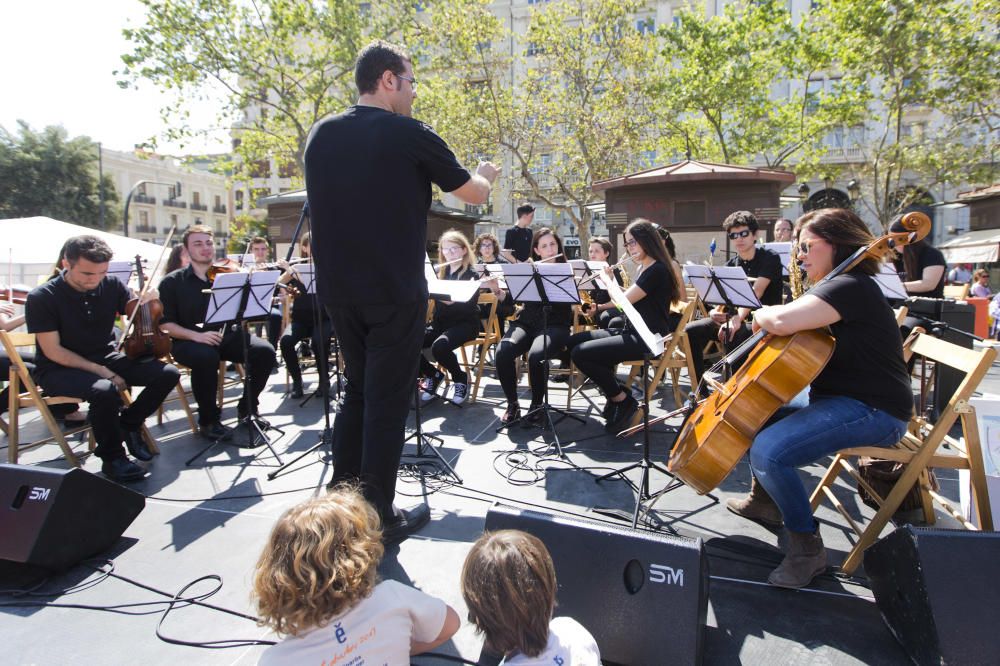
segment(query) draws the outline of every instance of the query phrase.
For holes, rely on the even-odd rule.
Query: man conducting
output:
[[[481,163],[473,176],[459,164],[449,147],[430,127],[410,117],[417,86],[409,55],[401,47],[379,40],[363,48],[356,61],[355,80],[360,95],[357,104],[314,125],[305,149],[305,176],[310,206],[319,300],[328,308],[345,360],[346,387],[342,410],[335,422],[333,436],[335,464],[331,485],[359,478],[365,496],[381,514],[385,542],[399,541],[423,526],[430,517],[426,504],[405,512],[393,506],[396,478],[403,445],[405,423],[423,341],[428,292],[424,275],[427,214],[431,201],[431,182],[469,204],[485,204],[499,171],[492,163]]]

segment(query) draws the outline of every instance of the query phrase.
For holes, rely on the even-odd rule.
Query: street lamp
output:
[[[173,183],[169,183],[160,181],[146,180],[141,180],[134,184],[130,190],[127,196],[124,208],[123,225],[123,235],[128,238],[128,215],[130,202],[133,195],[140,186],[147,184],[158,184],[167,186],[172,189],[171,198],[175,198],[181,195],[181,182],[177,181]]]
[[[853,202],[860,198],[861,192],[861,188],[859,182],[855,179],[853,179],[848,182],[846,187],[850,200]]]
[[[799,198],[802,203],[806,202],[809,196],[810,192],[810,188],[807,183],[803,182],[798,186],[797,190]]]

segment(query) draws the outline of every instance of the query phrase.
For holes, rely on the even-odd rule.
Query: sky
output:
[[[120,56],[132,50],[122,34],[122,28],[139,25],[144,17],[144,7],[136,0],[101,0],[97,2],[83,2],[79,0],[0,0],[0,126],[13,133],[20,118],[37,131],[48,125],[62,125],[72,137],[85,134],[109,149],[127,151],[154,136],[161,136],[166,128],[158,112],[170,98],[146,82],[139,82],[139,88],[120,89],[113,71],[122,67]],[[215,131],[215,138],[189,142],[185,147],[160,141],[156,151],[171,154],[228,151],[229,141],[226,132]],[[192,123],[209,130],[216,125],[214,104],[203,103],[193,109]]]

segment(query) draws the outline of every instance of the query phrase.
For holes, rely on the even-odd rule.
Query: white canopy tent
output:
[[[939,246],[948,264],[963,263],[990,263],[1000,261],[1000,229],[985,229],[967,233],[954,238]]]
[[[162,246],[136,239],[56,220],[46,217],[31,217],[0,220],[0,283],[6,284],[9,280],[16,285],[35,286],[50,273],[63,245],[68,238],[79,235],[94,235],[106,241],[113,250],[115,261],[131,261],[137,254],[146,259],[151,270],[161,253]]]

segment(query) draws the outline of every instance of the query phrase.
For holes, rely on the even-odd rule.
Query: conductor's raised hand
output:
[[[488,161],[481,161],[476,170],[476,174],[482,176],[492,184],[501,173],[501,168]]]

